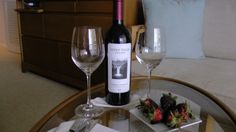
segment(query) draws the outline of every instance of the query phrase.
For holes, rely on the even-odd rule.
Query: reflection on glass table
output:
[[[181,129],[181,131],[202,132],[206,131],[219,132],[223,131],[232,132],[236,132],[236,117],[234,113],[229,109],[221,102],[209,93],[199,88],[187,83],[172,79],[168,78],[158,77],[151,77],[151,97],[159,103],[158,101],[162,93],[170,92],[178,96],[177,102],[185,100],[189,102],[191,108],[194,114],[202,120],[202,123],[194,125]],[[105,108],[105,112],[99,118],[104,126],[107,126],[114,129],[124,132],[131,131],[129,132],[144,131],[159,131],[142,121],[136,116],[128,111],[134,109],[136,105],[131,105],[121,108]],[[86,91],[78,93],[70,97],[56,107],[43,117],[30,131],[35,132],[44,132],[56,127],[61,123],[75,118],[74,113],[74,109],[80,104],[86,102]],[[132,77],[132,88],[131,93],[142,96],[146,93],[145,89],[147,85],[146,77],[141,76],[139,77]],[[94,86],[91,91],[92,98],[97,97],[105,97],[105,91],[104,84],[99,84],[101,85]]]

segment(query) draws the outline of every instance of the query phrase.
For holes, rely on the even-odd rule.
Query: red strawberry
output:
[[[174,128],[179,127],[183,124],[183,120],[182,116],[177,112],[179,111],[172,111],[174,112],[170,111],[168,115],[166,121],[165,119],[165,124],[169,127]]]
[[[163,116],[162,113],[161,109],[158,107],[159,108],[155,108],[157,109],[155,110],[150,123],[153,124],[157,123],[161,121],[162,121]]]
[[[136,107],[142,111],[142,113],[147,114],[153,113],[154,111],[158,106],[152,99],[148,98],[144,100],[140,100],[140,105],[139,105]]]
[[[189,114],[184,112],[180,113],[182,116],[184,121],[187,121],[189,118]]]
[[[188,104],[187,103],[186,101],[185,103],[181,103],[176,106],[176,108],[181,115],[183,116],[183,120],[186,121],[190,118],[194,118],[192,115],[192,113],[190,109]]]
[[[161,121],[163,117],[161,110],[161,109],[152,99],[148,98],[144,100],[140,100],[140,104],[137,107],[142,113],[144,116],[150,120],[151,124],[157,123]]]
[[[155,108],[159,107],[158,106],[151,98],[148,98],[144,100],[144,103],[147,105],[151,105]]]
[[[153,102],[154,101],[149,98],[147,98],[147,99],[143,101],[146,106],[151,106]]]
[[[188,107],[186,101],[185,103],[181,103],[176,106],[176,108],[180,113],[185,112],[186,112],[188,111]]]
[[[165,116],[164,121],[165,124],[169,127],[174,128],[179,127],[190,118],[193,118],[191,111],[187,103],[185,102],[186,103],[181,103],[177,105],[174,109],[168,112],[167,116]]]

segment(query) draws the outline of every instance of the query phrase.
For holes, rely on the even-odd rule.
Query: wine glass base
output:
[[[81,104],[83,105],[78,105],[80,106],[76,107],[75,112],[76,116],[84,118],[94,118],[99,117],[102,113],[103,115],[104,109],[100,107],[92,106],[92,107],[87,104]]]

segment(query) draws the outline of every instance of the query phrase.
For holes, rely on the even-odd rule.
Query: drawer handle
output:
[[[42,9],[14,9],[18,12],[23,13],[34,13],[39,14],[44,12],[44,10]]]

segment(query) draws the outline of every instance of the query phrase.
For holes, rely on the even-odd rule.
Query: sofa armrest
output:
[[[132,50],[132,60],[133,60],[137,59],[135,57],[135,45],[137,42],[137,40],[139,36],[139,34],[145,31],[145,29],[144,25],[133,25],[127,28],[129,29],[131,35],[131,39],[132,47],[131,46]]]
[[[133,52],[135,49],[135,45],[137,41],[137,39],[139,35],[137,34],[141,34],[139,33],[144,32],[144,25],[133,25],[127,28],[129,29],[131,36],[132,50]]]

